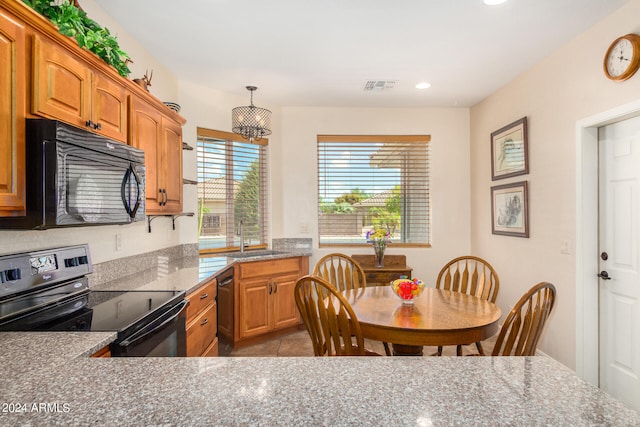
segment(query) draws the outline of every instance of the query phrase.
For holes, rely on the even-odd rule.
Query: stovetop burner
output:
[[[89,294],[89,301],[88,306],[93,312],[90,331],[118,331],[125,327],[138,321],[174,300],[184,299],[185,291],[143,291],[129,290],[127,291],[91,291]]]

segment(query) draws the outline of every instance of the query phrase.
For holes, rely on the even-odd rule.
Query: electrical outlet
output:
[[[115,237],[115,249],[116,251],[120,251],[122,248],[121,234],[116,234]]]
[[[565,254],[570,254],[570,244],[568,239],[562,239],[560,243],[560,253]]]
[[[310,232],[310,228],[309,223],[303,222],[302,222],[298,224],[298,232],[302,234],[307,234]]]

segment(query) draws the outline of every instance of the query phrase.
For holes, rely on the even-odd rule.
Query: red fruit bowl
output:
[[[390,285],[395,294],[401,299],[403,304],[413,304],[413,301],[418,298],[421,294],[424,287],[424,283],[420,280],[415,278],[413,279],[399,279],[392,281]]]

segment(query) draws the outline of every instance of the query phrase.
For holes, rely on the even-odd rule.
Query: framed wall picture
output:
[[[527,117],[524,117],[496,131],[491,134],[491,152],[492,180],[496,180],[528,173],[528,147],[527,124]]]
[[[491,187],[492,223],[492,233],[494,234],[529,238],[528,215],[528,202],[527,181],[518,182]]]

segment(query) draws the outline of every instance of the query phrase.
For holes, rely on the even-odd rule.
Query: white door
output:
[[[604,390],[635,409],[640,411],[640,254],[639,250],[640,232],[640,117],[608,125],[599,129],[600,181],[599,185],[600,247],[599,271],[600,339],[599,347],[600,371],[600,387]]]

